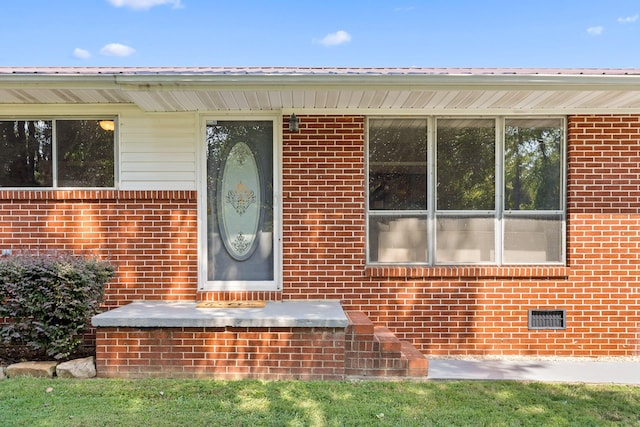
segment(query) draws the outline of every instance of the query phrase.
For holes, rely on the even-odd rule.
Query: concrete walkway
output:
[[[429,359],[428,379],[437,380],[518,380],[531,381],[623,384],[640,385],[640,361],[596,361],[571,359],[563,360],[469,360]]]

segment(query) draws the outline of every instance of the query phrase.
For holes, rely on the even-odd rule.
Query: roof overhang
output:
[[[428,114],[432,113],[463,114],[485,111],[511,113],[561,113],[640,112],[640,69],[590,69],[580,70],[558,69],[481,69],[370,68],[214,68],[0,68],[0,104],[112,104],[133,104],[148,112],[189,111],[216,111],[243,112],[254,111],[337,112],[359,114]]]

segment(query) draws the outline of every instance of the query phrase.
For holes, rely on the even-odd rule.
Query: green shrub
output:
[[[0,258],[0,318],[8,318],[7,322],[0,326],[0,339],[6,344],[16,344],[25,345],[34,350],[44,352],[50,357],[57,359],[65,358],[74,351],[82,341],[79,335],[86,329],[92,316],[97,313],[104,296],[104,287],[107,281],[114,276],[114,268],[108,263],[91,258],[57,254],[23,254]]]

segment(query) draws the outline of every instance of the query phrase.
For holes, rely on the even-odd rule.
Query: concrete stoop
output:
[[[346,329],[345,344],[345,375],[353,377],[387,377],[426,378],[428,373],[428,359],[409,342],[399,340],[389,329],[383,326],[376,326],[363,312],[349,311],[345,313],[350,321]]]

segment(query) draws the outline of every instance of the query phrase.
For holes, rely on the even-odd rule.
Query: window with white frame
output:
[[[31,187],[35,188],[52,187],[115,187],[115,119],[36,119],[0,120],[0,187]]]
[[[443,117],[439,118],[373,118],[369,120],[368,147],[368,262],[374,264],[383,263],[441,265],[474,264],[560,264],[564,262],[565,186],[564,182],[565,120],[557,117],[512,118],[506,117]]]

